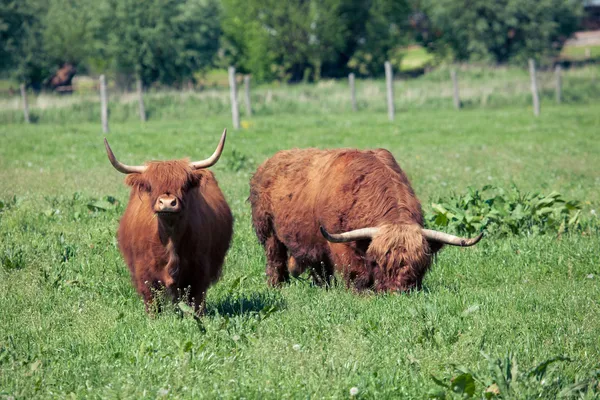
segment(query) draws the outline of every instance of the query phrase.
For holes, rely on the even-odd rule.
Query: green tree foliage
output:
[[[358,38],[355,46],[352,50],[352,56],[348,64],[351,69],[361,75],[381,75],[383,71],[383,65],[386,60],[390,60],[398,69],[401,59],[399,51],[400,47],[409,43],[412,35],[409,19],[412,11],[406,1],[400,0],[374,0],[372,1],[363,1],[363,10],[367,11],[365,15],[357,15],[361,19],[358,24],[354,25],[355,29],[353,35]]]
[[[84,63],[93,54],[95,29],[93,22],[96,3],[92,0],[49,0],[46,14],[42,16],[43,27],[41,32],[44,45],[44,50],[52,64],[57,66],[67,62],[76,65]]]
[[[119,73],[139,76],[147,83],[158,81],[167,84],[176,84],[192,77],[193,72],[211,65],[214,56],[218,50],[220,33],[218,4],[213,0],[154,0],[150,1],[128,0],[109,0],[101,4],[99,11],[100,25],[104,29],[103,44],[98,51],[112,60],[112,66]]]
[[[383,63],[392,50],[406,43],[410,9],[405,1],[383,0],[340,0],[310,1],[298,0],[283,2],[272,0],[224,0],[223,28],[225,35],[223,54],[224,63],[234,63],[251,72],[260,80],[276,78],[295,81],[310,76],[318,80],[320,76],[342,76],[350,68],[362,74],[381,73]]]
[[[421,0],[418,5],[427,17],[420,20],[420,39],[433,51],[442,56],[450,57],[460,61],[474,60],[501,63],[512,61],[521,63],[530,57],[540,59],[557,54],[560,50],[565,40],[577,29],[583,9],[582,2],[577,0],[501,0],[497,1],[477,0]]]
[[[253,72],[259,80],[267,80],[275,78],[297,80],[302,79],[306,71],[313,69],[319,76],[323,64],[333,61],[345,44],[346,34],[345,25],[339,22],[340,0],[309,1],[296,0],[283,2],[276,0],[224,0],[224,9],[223,28],[226,38],[226,61],[234,61],[244,69]]]
[[[219,46],[220,27],[219,16],[219,5],[216,0],[155,0],[142,2],[137,0],[4,0],[0,5],[0,70],[9,71],[20,81],[25,82],[37,89],[61,65],[68,62],[85,69],[89,66],[98,71],[141,76],[146,83],[158,81],[169,84],[177,83],[192,77],[192,73],[211,65]]]
[[[578,26],[583,4],[578,0],[288,0],[0,0],[0,73],[10,71],[17,79],[37,88],[61,65],[68,62],[85,71],[108,73],[131,80],[136,75],[147,84],[158,82],[175,86],[193,78],[193,73],[215,66],[235,65],[240,71],[252,73],[257,80],[267,81],[277,79],[286,81],[317,80],[321,77],[341,77],[352,71],[363,76],[382,76],[384,60],[389,60],[399,69],[403,47],[417,40],[439,56],[461,61],[511,62],[522,63],[529,57],[545,60],[559,52],[564,42]]]
[[[42,18],[47,12],[47,3],[42,0],[5,0],[0,3],[0,70],[9,71],[17,79],[39,90],[43,80],[51,70],[51,65],[43,45],[43,25]]]

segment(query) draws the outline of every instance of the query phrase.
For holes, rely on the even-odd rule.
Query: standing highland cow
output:
[[[440,232],[424,229],[421,207],[406,176],[390,153],[382,149],[367,151],[344,149],[334,150],[297,149],[286,151],[280,151],[261,165],[251,180],[250,198],[253,224],[257,235],[266,252],[268,281],[273,286],[289,280],[290,271],[295,277],[308,268],[317,283],[328,283],[335,269],[341,273],[350,287],[352,283],[357,290],[372,289],[378,291],[404,291],[420,287],[424,276],[431,264],[433,255],[444,245],[470,246],[478,242],[482,235],[472,239],[465,239]]]
[[[195,162],[184,160],[147,162],[145,166],[127,166],[117,161],[105,138],[105,147],[111,164],[120,172],[127,174],[125,182],[132,188],[128,204],[118,230],[118,242],[137,290],[143,297],[147,310],[153,298],[152,290],[164,287],[171,296],[175,297],[179,294],[187,294],[186,301],[193,303],[196,310],[202,312],[206,289],[220,277],[223,262],[231,240],[233,220],[231,212],[212,172],[206,169],[216,163],[222,152],[226,137],[225,130],[214,154],[208,159]]]

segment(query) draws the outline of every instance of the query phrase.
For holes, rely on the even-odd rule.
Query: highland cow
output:
[[[120,223],[117,236],[120,250],[129,268],[132,279],[148,310],[156,289],[164,288],[174,299],[183,296],[185,301],[192,303],[196,311],[203,312],[206,289],[220,277],[224,258],[230,244],[233,222],[232,214],[212,172],[206,169],[217,162],[222,152],[226,137],[226,129],[213,155],[205,160],[194,162],[188,160],[160,161],[149,162],[142,166],[128,166],[117,161],[105,138],[105,145],[109,160],[116,170],[127,175],[125,181],[131,188],[129,202]]]
[[[252,208],[252,219],[255,231],[266,252],[268,283],[278,285],[289,280],[290,275],[297,276],[307,269],[317,283],[328,284],[335,269],[343,276],[348,286],[353,286],[358,290],[372,289],[376,291],[404,291],[421,287],[423,278],[432,262],[432,258],[444,245],[469,246],[476,244],[482,236],[466,239],[440,232],[424,229],[421,206],[412,189],[408,179],[390,152],[383,149],[364,151],[349,149],[330,150],[296,149],[279,152],[259,166],[250,183],[250,201]]]

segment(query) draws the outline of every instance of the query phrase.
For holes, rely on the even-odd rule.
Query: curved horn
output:
[[[342,233],[336,234],[331,234],[327,232],[323,226],[320,226],[321,233],[328,241],[336,243],[343,243],[347,242],[367,239],[371,239],[379,232],[379,228],[366,228],[358,229]]]
[[[110,147],[106,138],[104,138],[104,142],[107,154],[110,161],[114,168],[120,172],[125,174],[136,173],[142,173],[146,170],[147,166],[129,166],[122,163],[117,160],[115,156]]]
[[[424,237],[428,240],[456,246],[466,247],[474,245],[480,241],[483,236],[483,232],[474,238],[463,238],[449,234],[433,230],[426,229],[422,229],[422,233]]]
[[[222,135],[219,143],[214,153],[208,158],[204,160],[189,163],[192,169],[198,169],[207,168],[213,165],[217,162],[220,157],[223,150],[226,138],[227,129],[225,128]]]

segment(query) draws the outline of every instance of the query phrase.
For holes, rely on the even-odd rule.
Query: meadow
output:
[[[211,154],[224,127],[230,127],[225,152],[213,170],[235,216],[235,233],[221,280],[207,292],[207,315],[196,321],[185,307],[149,317],[131,284],[128,271],[116,246],[116,230],[129,193],[121,175],[111,167],[104,152],[96,102],[38,109],[38,124],[20,124],[18,112],[5,104],[0,119],[0,398],[398,398],[455,397],[552,398],[559,396],[591,399],[600,396],[600,242],[597,213],[600,209],[600,103],[590,79],[574,90],[578,72],[573,73],[564,104],[554,105],[551,91],[542,96],[542,116],[534,118],[525,91],[509,96],[492,90],[483,105],[481,97],[490,87],[476,84],[478,78],[472,73],[473,101],[460,111],[452,110],[451,91],[441,93],[434,74],[413,83],[417,105],[401,99],[405,89],[398,90],[398,111],[394,122],[387,121],[384,101],[364,103],[358,113],[351,113],[341,84],[262,89],[254,95],[258,103],[253,118],[243,118],[241,131],[232,131],[230,116],[222,93],[215,91],[215,102],[195,95],[156,94],[148,97],[150,120],[142,124],[134,117],[135,103],[117,102],[112,105],[109,141],[119,160],[133,165],[150,159],[203,158]],[[265,258],[251,227],[248,180],[258,164],[282,148],[321,147],[389,148],[408,175],[426,211],[434,201],[489,184],[507,188],[514,184],[522,191],[559,192],[566,198],[580,201],[583,228],[561,233],[488,235],[474,248],[446,248],[439,254],[420,291],[404,294],[356,294],[339,284],[329,289],[314,287],[305,275],[278,289],[268,288],[264,274]],[[514,78],[503,85],[501,72],[493,80],[510,92]],[[271,104],[259,102],[272,89]],[[515,78],[526,85],[526,74]],[[382,88],[383,83],[372,82],[370,87]]]

